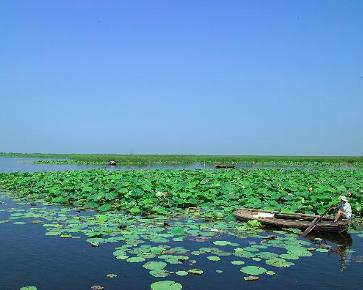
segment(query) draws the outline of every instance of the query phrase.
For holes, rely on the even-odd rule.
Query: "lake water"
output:
[[[154,164],[148,165],[126,165],[122,166],[92,165],[64,164],[39,164],[35,161],[44,160],[48,160],[50,159],[32,158],[22,158],[0,157],[0,172],[40,172],[55,171],[78,170],[104,169],[109,170],[143,170],[166,169],[172,169],[176,170],[181,169],[209,169],[213,170],[215,169],[213,164],[203,163],[199,163],[175,165],[169,165],[165,164],[161,165]],[[256,163],[241,163],[236,165],[236,169],[272,168],[287,169],[294,169],[303,168],[305,167],[302,165],[275,164],[271,163],[262,164]],[[334,168],[344,170],[350,170],[355,167],[351,165],[338,165]]]
[[[48,160],[50,159],[30,158],[22,158],[0,157],[0,172],[40,172],[55,171],[78,170],[103,169],[110,170],[133,170],[172,169],[214,169],[213,165],[203,164],[197,163],[193,164],[173,165],[151,165],[133,166],[127,165],[123,166],[91,165],[65,164],[39,164],[35,161],[42,160]]]
[[[106,289],[149,289],[151,283],[160,280],[173,280],[181,283],[184,289],[213,290],[226,289],[302,289],[306,290],[319,289],[363,289],[363,239],[354,233],[343,236],[317,236],[339,251],[331,251],[327,253],[314,252],[313,256],[299,259],[294,266],[287,268],[279,268],[273,269],[277,274],[273,276],[264,276],[260,280],[253,282],[244,281],[243,274],[239,271],[239,267],[231,266],[229,257],[217,263],[208,260],[200,262],[199,268],[207,269],[202,275],[198,276],[189,275],[184,277],[175,276],[164,278],[155,278],[149,275],[147,270],[141,267],[140,263],[128,263],[115,259],[112,253],[115,245],[107,244],[97,247],[92,247],[85,242],[85,236],[78,239],[66,239],[54,236],[45,236],[45,230],[42,225],[30,223],[28,218],[24,224],[4,223],[0,225],[0,290],[17,289],[23,286],[30,285],[37,286],[39,290],[91,289],[91,285],[101,285]],[[24,171],[72,170],[77,169],[102,168],[97,166],[57,165],[51,165],[33,164],[34,160],[28,159],[0,158],[0,172]],[[29,205],[21,205],[5,194],[0,205],[0,221],[7,218],[9,209],[29,208]],[[241,242],[236,237],[226,235],[218,238],[228,241]],[[186,240],[181,246],[192,249],[195,243]],[[110,279],[105,276],[109,273],[118,274],[116,278]],[[224,268],[223,274],[218,274],[214,270]],[[211,246],[207,241],[204,246]]]

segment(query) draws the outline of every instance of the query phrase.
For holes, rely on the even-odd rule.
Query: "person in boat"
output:
[[[335,217],[334,222],[336,222],[341,219],[350,220],[352,215],[352,211],[351,206],[348,202],[348,200],[346,196],[340,196],[340,203],[338,206],[331,208],[333,209],[337,209],[338,211]]]

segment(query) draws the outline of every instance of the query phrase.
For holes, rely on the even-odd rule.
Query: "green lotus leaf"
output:
[[[158,269],[160,270],[153,270],[149,271],[149,274],[154,277],[161,278],[163,278],[169,276],[169,273],[162,269]]]
[[[232,263],[230,264],[237,265],[242,265],[246,263],[244,261],[234,260],[230,262]]]
[[[244,280],[249,281],[255,281],[259,280],[259,277],[257,276],[248,276],[244,277]]]
[[[188,273],[196,275],[199,275],[203,274],[203,270],[199,269],[192,269],[188,270]]]
[[[136,263],[144,262],[145,260],[144,258],[140,257],[131,257],[126,260],[127,262]]]
[[[146,263],[142,266],[146,269],[151,270],[159,270],[164,269],[167,265],[167,263],[160,261],[151,261]]]
[[[293,266],[295,264],[291,262],[289,262],[281,258],[273,258],[265,261],[266,264],[269,265],[282,268],[287,267]]]
[[[301,257],[295,254],[291,253],[287,252],[289,253],[282,254],[281,253],[280,258],[282,258],[286,260],[297,260]]]
[[[266,271],[266,274],[269,275],[274,275],[277,274],[273,271]]]
[[[216,256],[208,256],[207,259],[211,261],[220,261],[221,260],[220,257]]]
[[[260,252],[256,255],[259,257],[263,259],[269,259],[278,257],[279,255],[275,253],[269,252]]]
[[[174,281],[164,280],[166,281],[161,281],[155,282],[150,285],[151,290],[180,290],[182,289],[182,285],[181,284]]]
[[[240,269],[240,271],[248,275],[251,275],[255,276],[260,275],[266,272],[267,271],[266,269],[262,267],[252,266],[245,266]]]
[[[226,246],[231,244],[231,242],[227,241],[215,241],[212,243],[218,246]]]
[[[184,276],[188,275],[188,272],[186,271],[178,271],[174,273],[179,276]]]

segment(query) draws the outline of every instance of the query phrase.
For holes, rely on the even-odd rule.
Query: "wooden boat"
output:
[[[317,215],[312,215],[296,213],[297,214],[286,214],[278,212],[272,211],[267,211],[256,209],[239,208],[241,209],[236,210],[234,214],[237,219],[243,221],[256,220],[267,226],[283,228],[296,228],[304,230],[310,226],[312,222],[315,218],[320,217]],[[313,231],[324,232],[347,232],[350,223],[349,220],[341,220],[336,223],[333,222],[335,218],[328,216],[326,216],[317,224]]]
[[[235,165],[233,164],[216,164],[215,167],[217,169],[222,169],[231,168],[235,168]]]

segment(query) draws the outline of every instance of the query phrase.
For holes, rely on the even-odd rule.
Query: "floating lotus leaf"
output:
[[[192,269],[188,270],[188,273],[196,275],[199,275],[203,274],[203,270],[199,269]]]
[[[61,234],[60,232],[56,231],[47,231],[45,235],[48,236],[57,236]]]
[[[266,272],[267,270],[265,268],[256,266],[247,266],[243,267],[239,270],[242,272],[249,275],[260,275]]]
[[[33,286],[23,286],[25,287],[21,287],[20,290],[37,290],[37,287]]]
[[[252,246],[244,248],[245,251],[252,252],[257,252],[260,250],[255,246]]]
[[[216,256],[208,256],[207,259],[211,261],[220,261],[221,260],[220,257]]]
[[[269,252],[260,252],[256,255],[259,257],[263,259],[269,259],[278,257],[279,255],[275,253]]]
[[[155,282],[150,285],[151,290],[180,290],[182,289],[182,285],[179,283],[172,281],[164,280],[166,281],[161,281]]]
[[[282,258],[288,260],[297,260],[301,257],[297,255],[289,252],[288,253],[282,254],[281,253],[280,258]]]
[[[266,274],[269,275],[274,275],[277,274],[273,271],[266,271]]]
[[[161,278],[163,278],[169,276],[169,273],[162,269],[158,269],[160,270],[153,270],[149,272],[150,275],[154,277]]]
[[[243,261],[235,260],[230,262],[232,263],[230,264],[237,265],[242,265],[246,263]]]
[[[256,256],[256,255],[257,254],[246,251],[242,248],[236,248],[233,254],[234,256],[246,258],[252,258]]]
[[[151,270],[159,270],[164,269],[167,265],[167,263],[160,261],[151,261],[146,263],[142,266],[146,269]]]
[[[72,238],[72,235],[70,234],[61,234],[60,237],[63,238]]]
[[[88,241],[87,242],[89,243],[93,246],[97,247],[103,242],[105,241],[101,238],[90,238],[86,240]]]
[[[269,265],[282,268],[287,267],[293,266],[295,264],[291,262],[289,262],[281,258],[273,258],[265,261],[267,265]]]
[[[160,255],[162,256],[158,256],[158,258],[163,260],[170,264],[181,264],[182,261],[185,261],[189,259],[189,257],[188,256],[176,255]]]
[[[145,259],[141,257],[131,257],[129,258],[125,261],[133,263],[137,263],[145,261]]]
[[[212,243],[218,246],[227,246],[231,244],[231,242],[227,241],[215,241]]]
[[[288,251],[288,253],[290,253],[300,257],[305,257],[312,256],[312,253],[306,248],[299,246],[301,245],[294,246],[296,245],[289,245],[285,247]]]
[[[179,276],[184,276],[188,275],[188,272],[186,271],[178,271],[174,273]]]

